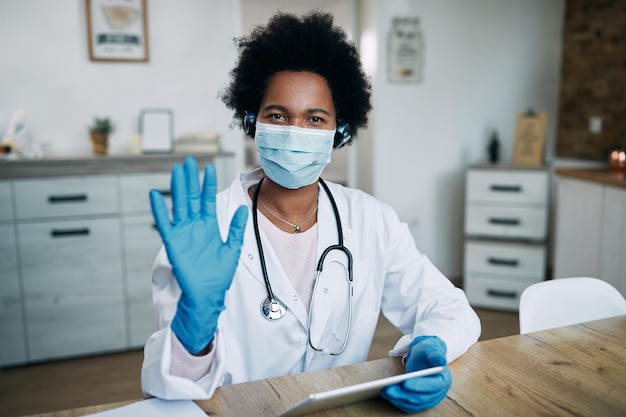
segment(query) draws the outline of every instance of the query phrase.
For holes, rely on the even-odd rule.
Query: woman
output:
[[[242,174],[228,189],[215,196],[216,182],[214,168],[206,166],[204,183],[201,190],[195,161],[188,157],[184,167],[175,165],[172,175],[173,218],[171,222],[160,193],[151,192],[153,211],[164,245],[155,262],[153,277],[154,297],[160,329],[146,343],[142,379],[144,394],[165,398],[209,398],[222,385],[366,361],[380,310],[404,335],[389,354],[406,357],[407,372],[448,363],[466,351],[477,340],[481,326],[466,297],[417,250],[410,233],[391,208],[364,193],[319,179],[334,150],[349,142],[358,128],[366,126],[370,102],[370,85],[361,68],[357,52],[342,30],[334,26],[332,16],[316,12],[301,17],[280,13],[239,42],[240,60],[231,74],[231,83],[222,98],[246,133],[255,138],[262,168]],[[452,379],[447,369],[439,375],[413,379],[387,389],[383,395],[403,411],[414,412],[434,406],[445,397]]]

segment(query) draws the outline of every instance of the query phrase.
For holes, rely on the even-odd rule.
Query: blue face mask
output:
[[[319,177],[325,166],[330,162],[333,146],[335,130],[329,130],[313,129],[261,123],[256,123],[255,142],[259,152],[259,158],[264,171],[273,182],[285,188],[296,189],[314,183]]]

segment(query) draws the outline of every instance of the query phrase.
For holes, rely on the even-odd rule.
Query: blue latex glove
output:
[[[177,163],[172,170],[171,191],[173,206],[173,220],[170,221],[164,199],[160,192],[152,190],[150,194],[151,205],[156,224],[163,241],[175,276],[182,292],[178,302],[176,314],[171,324],[171,328],[188,352],[193,354],[198,353],[207,347],[214,337],[218,318],[224,307],[225,294],[233,279],[241,249],[248,212],[247,206],[242,206],[237,209],[230,224],[229,234],[226,242],[222,242],[219,232],[216,210],[216,195],[217,185],[215,168],[211,165],[206,166],[203,187],[200,192],[198,169],[195,159],[187,156],[184,167]]]
[[[447,365],[441,374],[413,378],[388,387],[381,392],[381,396],[389,401],[395,406],[407,414],[416,413],[434,407],[444,399],[452,383],[452,377]],[[432,367],[446,365],[446,345],[441,339],[435,336],[419,336],[414,339],[410,346],[406,361],[406,372],[412,372]]]

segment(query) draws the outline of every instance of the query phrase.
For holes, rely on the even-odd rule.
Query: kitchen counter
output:
[[[626,189],[626,172],[613,171],[606,169],[582,169],[562,168],[560,169],[556,169],[556,174],[563,177],[569,177],[588,181],[608,185],[624,188]]]
[[[148,155],[115,155],[99,157],[88,155],[43,158],[39,159],[0,160],[0,179],[9,179],[60,176],[81,175],[117,174],[124,173],[169,171],[175,162],[184,162],[185,154],[150,154]],[[233,156],[233,153],[222,152],[207,154],[193,154],[200,167],[213,162],[216,157],[220,158]]]

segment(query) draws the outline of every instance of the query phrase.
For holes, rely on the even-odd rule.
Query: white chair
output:
[[[536,283],[526,288],[521,294],[519,308],[519,321],[521,334],[611,317],[626,314],[626,301],[619,291],[607,282],[599,279],[586,277],[556,279]]]

